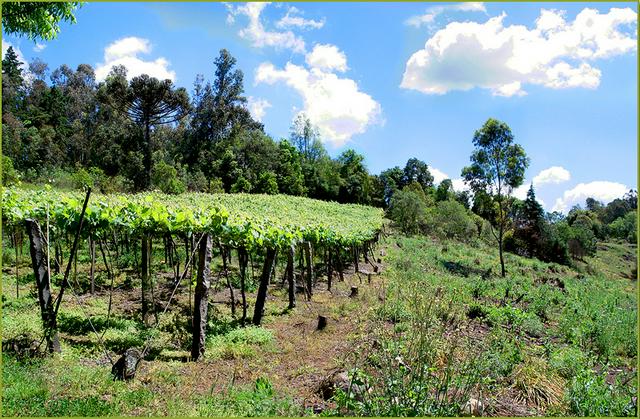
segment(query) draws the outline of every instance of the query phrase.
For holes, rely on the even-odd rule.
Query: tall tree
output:
[[[426,163],[416,158],[412,158],[407,161],[404,169],[402,178],[403,186],[415,181],[420,184],[425,192],[429,190],[433,185],[434,179],[430,172]]]
[[[59,24],[63,21],[75,24],[76,20],[73,13],[83,2],[4,2],[2,6],[2,24],[4,33],[10,35],[25,36],[31,40],[35,40],[39,38],[49,40],[56,38],[60,30]]]
[[[291,127],[290,136],[291,143],[296,147],[303,157],[307,160],[316,160],[318,156],[318,150],[324,150],[319,140],[319,130],[313,125],[311,121],[305,113],[301,112],[296,117]]]
[[[357,153],[352,149],[348,149],[337,158],[341,165],[340,172],[343,183],[340,189],[340,193],[339,197],[341,202],[365,204],[369,203],[370,197],[370,181],[368,172],[364,164],[364,156]]]
[[[185,117],[190,108],[188,94],[184,88],[174,88],[172,81],[168,80],[161,81],[145,74],[133,78],[128,85],[123,85],[122,81],[115,82],[109,85],[116,100],[116,106],[143,129],[143,158],[144,172],[141,187],[147,189],[150,185],[152,161],[151,129],[159,125],[174,123]]]
[[[498,243],[502,277],[506,274],[504,265],[503,250],[503,238],[507,219],[505,209],[505,198],[515,188],[522,184],[525,171],[528,166],[529,161],[522,147],[514,142],[514,137],[509,126],[505,123],[491,118],[474,134],[473,143],[475,148],[470,157],[471,165],[462,169],[462,177],[474,192],[487,194],[498,207],[497,216],[489,220],[498,231],[497,235],[493,229],[492,231]]]
[[[8,112],[12,112],[13,114],[17,114],[20,95],[22,94],[24,80],[23,78],[21,65],[24,64],[19,59],[13,48],[10,46],[7,50],[5,56],[2,61],[2,109],[3,115]]]
[[[188,164],[198,164],[203,172],[207,173],[207,167],[213,158],[213,146],[220,141],[229,138],[232,134],[232,128],[237,127],[248,130],[263,130],[263,125],[253,120],[246,106],[247,99],[243,95],[244,91],[243,82],[243,72],[235,68],[236,60],[226,49],[222,49],[214,62],[216,69],[213,84],[204,81],[203,76],[198,76],[194,85],[193,104],[194,111],[190,125],[190,135],[183,153]]]

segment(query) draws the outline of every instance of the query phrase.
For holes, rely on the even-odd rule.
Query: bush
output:
[[[259,175],[255,192],[267,194],[278,194],[278,186],[275,173],[270,171],[266,171]]]
[[[176,167],[175,168],[162,160],[154,165],[151,174],[151,181],[153,186],[168,194],[179,194],[186,191],[186,187],[184,183],[178,179]]]
[[[20,179],[20,175],[14,168],[13,162],[8,156],[2,156],[2,186],[8,186],[13,185],[19,183]]]
[[[388,215],[390,219],[397,223],[404,234],[411,234],[419,232],[424,224],[426,209],[426,205],[419,195],[415,192],[407,190],[400,190],[395,192],[391,199]]]
[[[455,239],[461,241],[469,241],[477,236],[477,225],[470,215],[468,210],[461,204],[456,201],[439,201],[435,208],[430,209],[427,213],[427,230],[441,238],[450,239]]]

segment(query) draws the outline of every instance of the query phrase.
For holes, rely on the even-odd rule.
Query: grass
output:
[[[105,275],[100,276],[97,296],[81,295],[81,305],[69,294],[61,307],[59,324],[64,352],[52,357],[20,359],[8,353],[3,354],[3,415],[56,416],[148,415],[203,416],[293,416],[312,414],[302,401],[327,372],[338,367],[350,370],[358,391],[341,393],[323,414],[394,415],[459,415],[470,397],[484,401],[486,415],[634,415],[637,384],[637,283],[626,275],[635,263],[635,249],[620,243],[600,243],[597,255],[572,268],[506,254],[507,277],[500,277],[497,250],[481,243],[465,244],[391,234],[380,244],[385,251],[383,275],[375,277],[372,285],[353,276],[344,283],[335,280],[333,293],[316,292],[310,304],[299,294],[297,309],[286,311],[286,291],[275,287],[270,291],[264,327],[241,327],[226,305],[210,302],[205,363],[184,363],[190,352],[191,334],[187,288],[181,289],[175,303],[156,329],[148,329],[140,322],[138,280],[126,271],[119,272],[112,311],[109,313]],[[41,319],[26,255],[21,260],[20,298],[15,298],[15,273],[3,273],[3,339],[24,335],[38,341],[42,334]],[[149,342],[152,350],[133,381],[113,382],[102,345],[113,354]],[[154,247],[154,273],[165,271],[160,245]],[[330,322],[326,331],[315,332],[317,314],[328,315]],[[78,276],[86,292],[87,254],[78,265]],[[351,284],[359,286],[358,298],[347,298]],[[99,339],[86,321],[85,312],[90,314]],[[231,267],[231,281],[237,281],[235,267]],[[6,253],[5,262],[15,259]]]

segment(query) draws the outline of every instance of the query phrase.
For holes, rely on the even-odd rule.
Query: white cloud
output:
[[[446,179],[450,179],[450,177],[445,173],[434,167],[430,167],[429,170],[432,175],[434,178],[434,183],[437,184],[441,183],[442,181]]]
[[[306,63],[312,68],[317,68],[323,70],[333,70],[341,72],[344,72],[348,69],[346,55],[334,45],[328,44],[316,44],[311,52],[306,55]]]
[[[554,211],[567,212],[574,205],[579,204],[584,205],[587,198],[591,197],[606,204],[617,198],[622,197],[629,189],[626,185],[614,182],[604,181],[594,181],[589,183],[581,183],[569,190],[565,191],[562,197],[557,199],[552,209]]]
[[[311,121],[318,127],[323,141],[329,142],[335,146],[343,145],[354,135],[365,132],[368,126],[380,122],[381,106],[369,95],[361,91],[355,81],[347,78],[340,78],[336,74],[316,68],[308,69],[288,62],[283,69],[276,69],[272,63],[262,63],[255,71],[255,84],[263,83],[272,84],[282,82],[294,89],[301,97],[303,101],[303,109]]]
[[[562,167],[558,166],[554,166],[543,170],[538,173],[533,179],[534,188],[546,184],[558,184],[564,182],[569,181],[571,177],[570,172]]]
[[[239,36],[251,42],[252,46],[259,48],[266,47],[274,47],[277,49],[289,49],[295,52],[301,53],[305,53],[305,43],[303,39],[297,36],[292,31],[282,31],[282,32],[266,30],[261,20],[261,14],[265,7],[271,3],[268,2],[253,2],[235,7],[230,4],[225,4],[229,12],[227,18],[227,22],[231,24],[235,23],[236,16],[243,15],[247,17],[249,21],[247,26],[238,32]]]
[[[47,45],[46,44],[36,43],[36,44],[33,49],[34,52],[38,53],[42,51],[46,48]]]
[[[456,179],[452,179],[452,185],[455,191],[459,192],[464,191],[471,191],[470,187],[466,184],[462,178],[458,178]]]
[[[429,7],[424,14],[411,17],[405,21],[405,24],[411,26],[418,28],[424,25],[428,25],[433,23],[438,15],[448,11],[483,12],[487,12],[483,2],[466,2],[457,4],[436,6]]]
[[[247,99],[247,107],[253,118],[258,121],[261,122],[266,113],[266,109],[272,106],[266,99],[256,98],[249,96]]]
[[[285,28],[296,27],[304,29],[319,29],[323,27],[326,21],[323,19],[319,21],[310,19],[304,19],[303,17],[296,15],[301,13],[300,10],[294,7],[290,7],[287,12],[276,24],[277,27],[283,29]]]
[[[105,79],[113,66],[122,65],[128,69],[127,76],[129,79],[144,74],[163,80],[168,79],[175,81],[176,76],[174,71],[168,69],[170,64],[163,56],[152,61],[146,61],[138,57],[141,54],[151,54],[152,48],[150,41],[144,38],[132,37],[127,37],[115,41],[105,48],[104,57],[104,63],[98,63],[95,71],[97,80],[101,81]]]
[[[504,26],[505,12],[482,23],[470,22],[452,22],[428,39],[423,49],[416,51],[407,61],[401,87],[416,90],[428,94],[443,94],[453,90],[467,90],[477,87],[488,89],[495,95],[504,96],[524,95],[523,84],[535,84],[555,89],[575,87],[596,88],[600,83],[601,71],[587,62],[627,53],[636,50],[635,24],[638,14],[630,8],[612,8],[605,14],[594,9],[584,8],[572,22],[567,22],[562,11],[542,10],[532,29],[519,25]]]

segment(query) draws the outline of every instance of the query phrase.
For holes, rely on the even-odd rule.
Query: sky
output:
[[[77,24],[63,24],[57,40],[43,42],[3,35],[3,55],[10,44],[26,62],[37,57],[49,64],[50,71],[62,65],[91,64],[102,81],[113,65],[125,64],[131,77],[144,73],[166,79],[190,91],[198,73],[211,81],[214,77],[214,60],[222,48],[228,49],[244,74],[245,92],[252,115],[264,123],[265,131],[275,139],[287,138],[294,116],[303,111],[319,129],[323,143],[334,158],[349,147],[364,155],[367,168],[375,174],[415,157],[426,162],[437,182],[449,177],[457,190],[465,187],[459,176],[463,167],[469,164],[474,132],[490,117],[506,122],[530,159],[524,185],[512,193],[523,199],[532,181],[538,198],[546,210],[566,212],[590,196],[606,203],[637,187],[637,70],[637,3],[480,3],[128,3],[85,3],[76,13]]]

